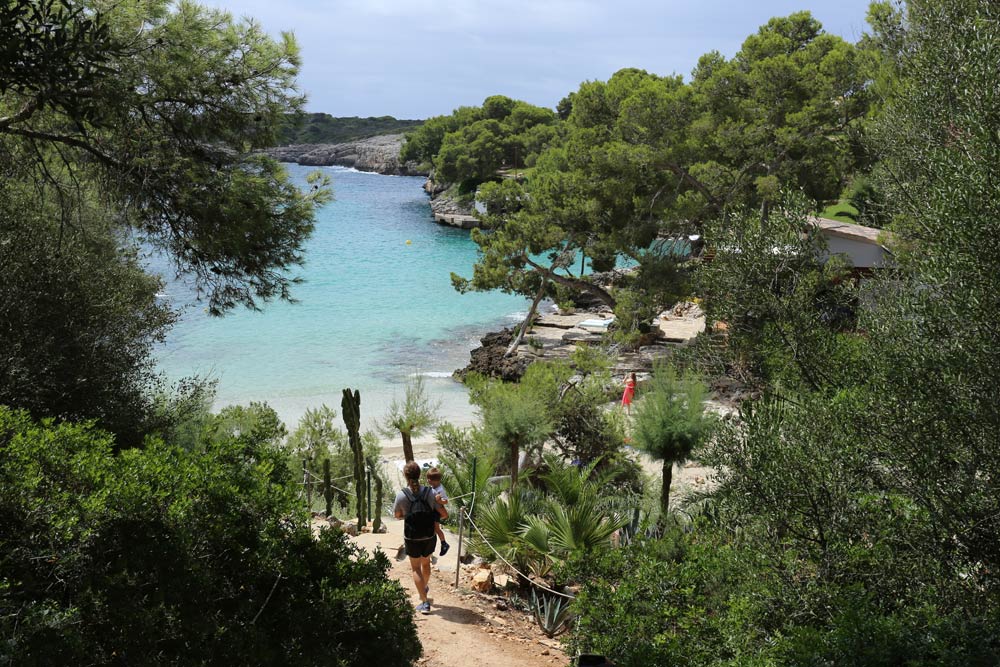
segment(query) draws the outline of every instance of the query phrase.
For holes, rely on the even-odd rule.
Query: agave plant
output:
[[[570,605],[571,599],[565,597],[536,592],[534,587],[531,592],[531,608],[536,621],[542,631],[548,638],[552,638],[568,630],[573,619]]]

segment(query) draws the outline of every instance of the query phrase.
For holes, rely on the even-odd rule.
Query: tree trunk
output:
[[[546,290],[547,282],[543,279],[541,287],[535,297],[523,322],[503,356],[506,357],[513,353],[520,344],[531,324],[537,311],[537,307],[544,296]]]
[[[669,504],[670,488],[672,481],[672,473],[673,461],[664,459],[663,463],[662,472],[661,509],[661,522],[665,520],[669,512]]]
[[[516,439],[511,442],[511,489],[513,490],[516,486],[518,477],[519,459],[519,441]]]
[[[410,431],[401,431],[404,456],[406,462],[415,461],[413,450]]]

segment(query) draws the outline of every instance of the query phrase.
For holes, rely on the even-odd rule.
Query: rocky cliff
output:
[[[308,144],[285,146],[268,149],[267,153],[280,161],[296,163],[309,166],[325,166],[336,165],[355,168],[359,170],[391,175],[426,175],[426,172],[420,171],[415,163],[400,163],[399,156],[404,134],[392,134],[379,136],[338,144]]]

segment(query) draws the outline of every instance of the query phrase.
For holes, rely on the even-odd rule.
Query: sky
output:
[[[277,0],[202,0],[204,4],[224,8],[239,17],[253,17],[273,36],[289,30],[296,35],[303,61],[298,83],[308,97],[307,110],[339,116],[390,116],[411,119],[447,114],[460,105],[477,106],[489,95],[500,94],[550,108],[585,80],[605,80],[622,67],[636,67],[658,74],[689,74],[701,55],[714,49],[731,58],[745,38],[771,17],[809,9],[827,31],[855,42],[866,29],[865,17],[869,0]]]

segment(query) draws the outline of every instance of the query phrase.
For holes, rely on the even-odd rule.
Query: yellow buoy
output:
[[[410,240],[406,240],[406,245],[411,245],[412,243],[412,241]]]

